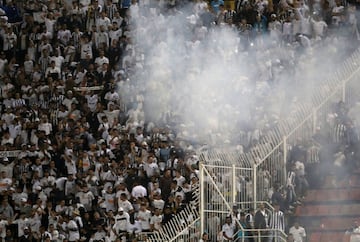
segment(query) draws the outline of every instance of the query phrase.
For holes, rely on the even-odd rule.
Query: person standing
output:
[[[245,216],[246,223],[246,227],[249,229],[254,229],[255,210],[252,208],[250,208],[248,213]],[[253,242],[255,241],[254,234],[256,234],[252,231],[250,231],[249,233],[248,231],[248,235],[249,239],[248,237],[249,242]]]
[[[233,239],[234,234],[235,230],[235,224],[232,220],[231,216],[227,216],[225,222],[222,227],[222,233],[224,240],[222,241],[226,242],[234,240]]]
[[[265,206],[263,203],[261,203],[258,210],[255,214],[254,223],[254,228],[260,230],[258,231],[260,238],[261,238],[260,240],[261,242],[266,241],[267,235],[268,234],[266,230],[265,232],[264,230],[269,228],[269,213],[266,211]],[[254,234],[257,236],[259,235],[256,233]]]
[[[301,226],[300,227],[299,222],[296,221],[293,226],[289,229],[289,234],[291,234],[294,242],[305,242],[306,240],[306,233],[305,229]]]
[[[281,210],[280,212],[280,208],[279,204],[274,204],[274,210],[270,217],[269,221],[270,229],[273,229],[273,231],[270,231],[269,236],[268,242],[272,242],[275,241],[275,242],[279,241],[278,239],[281,233],[285,231],[285,221],[284,214]]]

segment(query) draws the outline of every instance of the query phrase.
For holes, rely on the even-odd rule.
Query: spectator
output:
[[[224,241],[232,241],[235,231],[235,224],[232,220],[232,218],[228,216],[228,218],[227,216],[225,222],[222,226],[222,235],[224,239]]]
[[[275,230],[270,232],[268,241],[271,242],[272,242],[274,238],[277,240],[276,238],[278,238],[283,231],[285,233],[286,224],[285,226],[285,217],[283,212],[279,210],[280,208],[279,204],[274,204],[274,211],[270,214],[269,221],[269,228]]]
[[[259,230],[268,229],[269,227],[269,216],[270,216],[268,212],[265,208],[265,205],[260,203],[259,208],[256,212],[254,218],[254,228]],[[267,241],[268,237],[267,234],[269,234],[265,231],[262,231],[258,233],[260,233],[261,241]],[[256,236],[258,236],[257,234]]]
[[[294,242],[302,242],[306,241],[306,233],[304,228],[299,225],[299,222],[295,221],[294,225],[289,229],[289,234],[291,234]]]

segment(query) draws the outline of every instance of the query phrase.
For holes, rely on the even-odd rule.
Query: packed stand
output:
[[[185,149],[188,143],[177,139],[176,131],[169,128],[167,122],[149,123],[142,108],[145,101],[141,93],[131,93],[131,77],[136,69],[135,49],[131,37],[131,17],[129,9],[137,6],[136,1],[92,1],[88,0],[72,1],[5,1],[2,6],[2,14],[0,18],[2,51],[0,57],[1,93],[2,104],[1,115],[1,148],[2,152],[0,188],[1,192],[1,238],[5,240],[12,238],[19,241],[35,240],[48,241],[126,241],[141,232],[157,231],[192,199],[192,190],[197,184],[198,160],[193,152]],[[247,41],[242,42],[244,50],[253,45],[253,41],[261,42],[261,38],[253,38],[261,33],[269,33],[272,38],[286,43],[293,42],[305,46],[327,34],[320,30],[312,34],[296,30],[295,26],[301,26],[299,18],[313,24],[321,21],[305,14],[301,3],[265,3],[236,2],[236,10],[226,11],[221,1],[211,1],[208,8],[205,2],[199,1],[203,25],[212,28],[225,24],[233,25]],[[322,30],[327,26],[350,26],[356,38],[357,30],[351,10],[346,5],[328,22],[321,22]],[[164,5],[168,14],[180,4],[175,1],[139,1],[150,7]],[[258,130],[251,128],[256,138],[243,144],[247,147],[261,137]],[[337,23],[331,20],[337,16]]]
[[[127,58],[131,57],[131,40],[129,36],[129,13],[130,1],[54,1],[42,2],[38,1],[14,2],[8,1],[2,6],[3,12],[2,20],[1,85],[2,109],[1,114],[1,148],[2,152],[0,185],[1,193],[1,238],[5,240],[13,239],[17,241],[125,241],[135,238],[137,234],[157,231],[192,200],[192,191],[197,185],[197,160],[193,153],[185,151],[175,140],[171,130],[164,126],[147,125],[141,106],[141,96],[136,100],[123,100],[117,89],[118,83],[126,81],[131,72],[122,68]]]

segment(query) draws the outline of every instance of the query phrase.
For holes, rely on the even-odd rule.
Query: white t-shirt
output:
[[[22,237],[20,236],[24,235],[24,228],[29,226],[29,219],[26,218],[22,219],[18,219],[12,222],[15,224],[18,224],[18,237]]]
[[[283,29],[282,27],[283,31],[283,35],[291,35],[292,33],[292,23],[290,22],[284,22],[283,25]]]
[[[222,232],[224,232],[227,237],[231,238],[234,234],[235,229],[235,225],[233,223],[229,224],[225,223],[222,227]]]
[[[303,238],[306,237],[306,233],[304,228],[300,226],[297,228],[296,229],[293,225],[288,232],[293,235],[294,241],[295,242],[302,242],[304,241]]]
[[[51,37],[53,35],[54,31],[54,25],[56,22],[56,20],[55,19],[51,19],[45,18],[44,20],[47,32],[51,33]]]
[[[327,26],[326,22],[322,21],[313,21],[313,26],[315,37],[322,37],[324,34],[324,30],[325,30]]]
[[[128,227],[128,226],[130,223],[130,217],[128,213],[124,212],[123,213],[122,215],[119,214],[115,216],[115,223],[113,227],[114,230],[118,233],[120,231],[127,231]]]
[[[154,226],[154,230],[160,230],[162,226],[162,224],[163,216],[161,215],[153,215],[150,220],[150,224]]]
[[[39,124],[38,129],[40,131],[45,131],[45,134],[48,135],[52,132],[52,124],[47,122],[48,123],[43,123]]]
[[[84,206],[87,210],[91,208],[92,204],[92,202],[95,198],[92,192],[90,191],[85,192],[81,191],[76,194],[76,198],[77,197],[79,198],[79,202],[84,205]]]
[[[8,225],[8,221],[6,220],[0,220],[0,238],[4,239],[6,235],[6,226]]]
[[[126,200],[122,201],[124,200],[118,199],[118,205],[119,209],[120,207],[124,209],[125,212],[128,212],[134,209],[134,208],[130,201]]]
[[[154,199],[152,202],[153,207],[157,209],[163,210],[165,203],[165,201],[161,199]]]
[[[59,68],[61,70],[62,65],[64,61],[65,60],[63,56],[59,55],[60,56],[52,56],[50,59],[54,61],[55,61],[55,66]]]
[[[93,58],[92,45],[92,43],[90,42],[86,43],[81,44],[81,59],[86,60],[88,56],[91,60]]]
[[[74,220],[70,220],[67,225],[67,227],[69,231],[69,241],[76,241],[80,239],[79,229],[76,222]]]
[[[100,72],[101,72],[102,68],[102,67],[104,63],[109,64],[109,59],[107,57],[103,56],[104,57],[97,57],[94,62],[97,66],[97,71]]]
[[[140,197],[145,197],[147,196],[147,192],[146,188],[140,185],[136,185],[138,186],[133,187],[131,194],[131,195],[137,199]]]
[[[104,202],[106,210],[106,212],[109,212],[110,210],[114,212],[115,212],[116,208],[115,210],[115,193],[105,193],[104,198],[105,201]]]
[[[140,223],[142,230],[149,230],[150,228],[150,220],[152,216],[150,211],[149,210],[145,210],[145,211],[140,210],[137,215],[137,217],[140,222]]]

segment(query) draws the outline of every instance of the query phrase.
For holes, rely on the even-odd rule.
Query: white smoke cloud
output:
[[[143,95],[145,101],[143,106],[148,122],[159,122],[167,113],[172,117],[179,136],[204,143],[216,144],[231,143],[235,145],[239,143],[239,132],[244,129],[244,123],[248,127],[264,129],[284,118],[290,118],[299,102],[310,100],[313,92],[330,76],[334,69],[344,59],[346,42],[342,39],[334,38],[313,44],[312,48],[303,49],[298,45],[286,45],[267,37],[255,40],[250,48],[243,48],[247,40],[239,35],[235,28],[223,25],[207,28],[201,25],[199,14],[204,7],[189,5],[183,8],[164,13],[159,10],[132,6],[132,24],[131,35],[138,61],[137,70],[130,78],[131,93]]]

